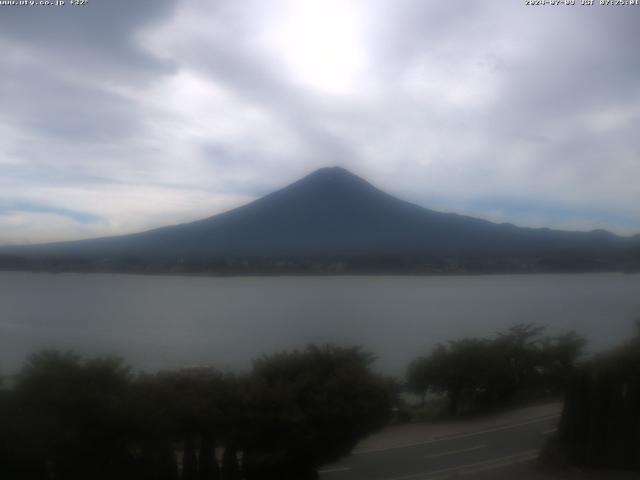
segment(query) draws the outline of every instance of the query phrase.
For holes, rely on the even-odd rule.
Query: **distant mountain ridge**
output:
[[[267,258],[284,257],[305,257],[309,258],[371,256],[490,256],[495,257],[520,256],[577,255],[590,256],[623,254],[639,244],[638,237],[621,237],[605,231],[576,232],[518,227],[510,224],[499,224],[466,216],[438,212],[403,201],[380,190],[363,179],[340,167],[331,167],[318,170],[284,188],[238,208],[198,221],[122,236],[9,248],[3,248],[0,252],[31,256],[81,257],[85,258],[192,259],[255,257]]]

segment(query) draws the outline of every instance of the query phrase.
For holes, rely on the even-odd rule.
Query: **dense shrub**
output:
[[[475,410],[505,404],[527,391],[548,394],[558,394],[562,391],[566,381],[573,369],[576,360],[581,354],[585,341],[574,333],[553,337],[544,336],[542,327],[530,324],[516,326],[492,339],[470,338],[453,341],[446,345],[439,345],[427,356],[416,359],[408,367],[406,378],[408,389],[424,398],[427,393],[437,393],[447,396],[449,403],[449,413],[454,416],[465,410]]]
[[[610,467],[640,469],[640,327],[639,334],[635,339],[609,353],[601,355],[581,366],[573,375],[567,391],[565,405],[557,437],[554,441],[553,448],[559,451],[564,461],[582,466],[597,467]]]
[[[85,360],[71,353],[43,352],[31,357],[10,389],[0,389],[0,478],[10,480],[116,480],[185,480],[296,479],[315,478],[318,465],[347,454],[359,439],[383,425],[389,417],[392,391],[386,381],[370,371],[370,355],[357,350],[326,346],[266,357],[257,361],[251,375],[233,376],[206,368],[137,375],[119,360],[107,358]]]

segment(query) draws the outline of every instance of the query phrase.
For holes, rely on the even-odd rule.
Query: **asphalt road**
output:
[[[428,480],[460,476],[467,476],[530,461],[538,456],[539,451],[545,440],[555,430],[560,414],[554,413],[541,416],[521,419],[513,422],[421,442],[417,442],[409,446],[394,446],[366,451],[354,454],[339,463],[320,469],[321,480]]]

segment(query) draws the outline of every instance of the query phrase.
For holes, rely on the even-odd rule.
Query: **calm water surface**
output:
[[[377,367],[387,373],[401,374],[411,358],[426,352],[437,343],[467,335],[488,335],[519,322],[538,322],[548,325],[550,334],[574,329],[588,338],[592,350],[610,347],[631,334],[634,319],[640,318],[640,275],[608,274],[569,275],[524,275],[428,277],[248,277],[224,278],[161,276],[0,273],[0,372],[14,372],[29,354],[43,348],[71,349],[84,354],[117,354],[139,369],[151,370],[197,364],[210,364],[233,369],[248,368],[255,357],[284,348],[301,347],[310,342],[331,342],[345,345],[360,344],[378,356]]]

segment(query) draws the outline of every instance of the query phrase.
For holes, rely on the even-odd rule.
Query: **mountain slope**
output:
[[[24,247],[12,250],[18,254],[102,257],[134,256],[144,258],[206,258],[232,256],[271,257],[277,256],[430,255],[539,255],[576,253],[593,255],[625,252],[634,241],[602,231],[584,232],[568,232],[545,229],[520,228],[509,224],[497,224],[469,217],[432,211],[398,199],[379,190],[364,180],[341,168],[335,167],[321,169],[282,189],[244,206],[203,220],[124,236]]]

